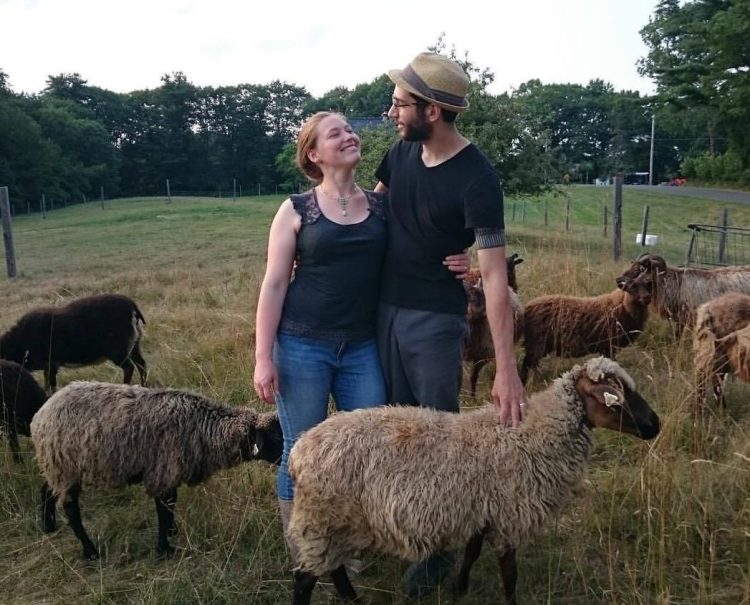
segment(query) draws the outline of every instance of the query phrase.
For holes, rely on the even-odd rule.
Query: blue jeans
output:
[[[284,437],[284,450],[277,478],[277,493],[281,500],[293,500],[293,482],[288,472],[288,456],[299,435],[304,431],[322,422],[328,415],[329,396],[333,396],[337,411],[347,411],[378,406],[385,404],[385,389],[383,376],[375,340],[351,342],[343,341],[329,341],[278,333],[274,346],[273,355],[279,378],[279,392],[276,397],[279,418]]]

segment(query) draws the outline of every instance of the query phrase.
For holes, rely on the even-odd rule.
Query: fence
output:
[[[691,266],[719,266],[750,265],[750,229],[723,225],[689,224],[688,228],[692,230],[692,234],[688,249],[686,265]]]

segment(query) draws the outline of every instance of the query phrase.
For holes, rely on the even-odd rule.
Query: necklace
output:
[[[348,195],[339,195],[333,194],[327,191],[320,186],[319,187],[320,191],[324,194],[331,199],[336,201],[340,208],[342,216],[347,216],[347,207],[350,200],[357,192],[360,188],[355,184],[352,192]]]

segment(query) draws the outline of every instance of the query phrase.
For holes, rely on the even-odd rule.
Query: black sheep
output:
[[[30,421],[46,400],[46,394],[29,372],[15,362],[0,359],[0,400],[2,415],[2,423],[7,433],[13,458],[16,463],[21,463],[21,457],[19,453],[18,434],[30,436]]]
[[[123,382],[130,383],[136,366],[139,370],[141,385],[145,385],[147,369],[139,347],[145,320],[134,301],[125,296],[117,294],[101,294],[77,299],[62,307],[52,307],[35,309],[22,316],[15,325],[0,337],[0,358],[15,361],[31,371],[44,370],[45,390],[56,390],[56,376],[60,366],[75,365],[92,365],[108,359],[123,369]]]

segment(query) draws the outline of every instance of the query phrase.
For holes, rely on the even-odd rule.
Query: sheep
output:
[[[302,435],[290,453],[289,466],[296,488],[288,535],[298,551],[298,565],[294,571],[294,605],[308,605],[317,577],[330,572],[340,596],[350,603],[357,598],[343,564],[365,548],[417,561],[433,553],[465,547],[465,558],[455,585],[460,593],[467,589],[471,565],[477,558],[485,535],[493,543],[500,561],[506,597],[514,604],[516,579],[515,550],[561,509],[582,477],[592,446],[591,428],[603,427],[651,440],[659,431],[659,418],[639,394],[631,377],[615,362],[602,356],[573,367],[544,391],[531,396],[524,421],[516,429],[501,425],[493,405],[455,415],[426,408],[390,406],[335,414]]]
[[[30,423],[34,415],[47,399],[46,394],[29,372],[15,362],[0,359],[0,401],[2,413],[2,424],[7,432],[13,459],[16,463],[21,463],[21,459],[17,435],[30,436]]]
[[[37,458],[45,480],[41,493],[42,527],[46,533],[56,529],[55,502],[60,498],[71,527],[82,545],[84,558],[94,560],[100,555],[81,524],[79,496],[83,484],[106,488],[142,483],[147,493],[154,498],[158,519],[157,550],[160,556],[169,556],[174,550],[167,540],[167,533],[174,533],[174,509],[179,484],[194,485],[205,481],[215,472],[255,458],[276,462],[280,459],[279,438],[257,441],[258,432],[280,433],[277,415],[273,412],[262,415],[249,407],[229,407],[188,391],[77,381],[64,387],[49,398],[31,421],[31,432]],[[254,446],[261,447],[255,454]]]
[[[750,324],[750,296],[739,293],[728,293],[701,305],[697,308],[693,345],[696,373],[696,404],[699,411],[705,402],[706,386],[710,380],[713,386],[713,391],[717,404],[721,407],[725,406],[723,378],[732,366],[742,378],[745,366],[741,358],[745,333],[738,332]]]
[[[524,306],[524,342],[525,354],[519,374],[522,381],[526,383],[530,371],[537,367],[542,358],[551,353],[564,357],[575,357],[591,354],[600,354],[613,357],[618,350],[633,343],[641,333],[647,317],[651,294],[650,288],[639,280],[618,281],[618,288],[608,293],[593,297],[578,297],[559,295],[546,295],[531,300]]]
[[[485,365],[495,357],[492,337],[486,314],[486,301],[481,281],[481,275],[478,269],[470,269],[464,278],[463,283],[467,298],[467,316],[469,331],[468,336],[464,344],[463,359],[471,366],[470,385],[470,394],[473,400],[476,393],[476,386],[480,372]],[[517,294],[518,287],[515,267],[523,261],[517,253],[513,253],[506,261],[509,291],[514,325],[514,342],[518,342],[522,333],[523,321],[523,307]]]
[[[674,267],[668,266],[663,257],[651,254],[643,254],[617,279],[627,281],[639,278],[645,281],[652,290],[652,305],[658,313],[672,324],[675,336],[679,338],[684,330],[695,325],[695,316],[697,308],[702,304],[727,292],[739,292],[750,295],[750,267],[728,267],[713,269]]]
[[[139,347],[145,320],[134,301],[125,296],[117,294],[103,294],[76,299],[62,307],[38,308],[23,315],[14,326],[0,336],[0,357],[20,364],[30,371],[44,370],[45,390],[54,392],[57,387],[57,373],[60,366],[71,365],[92,365],[108,359],[123,369],[123,382],[130,383],[136,366],[143,386],[146,382],[147,368]]]
[[[467,314],[469,333],[464,345],[463,359],[471,366],[470,385],[470,396],[474,399],[479,375],[483,367],[495,358],[493,341],[486,313],[486,300],[480,281],[475,285],[464,284],[468,299]],[[514,343],[518,342],[522,334],[524,321],[523,307],[515,291],[508,289],[511,305],[514,328]]]

